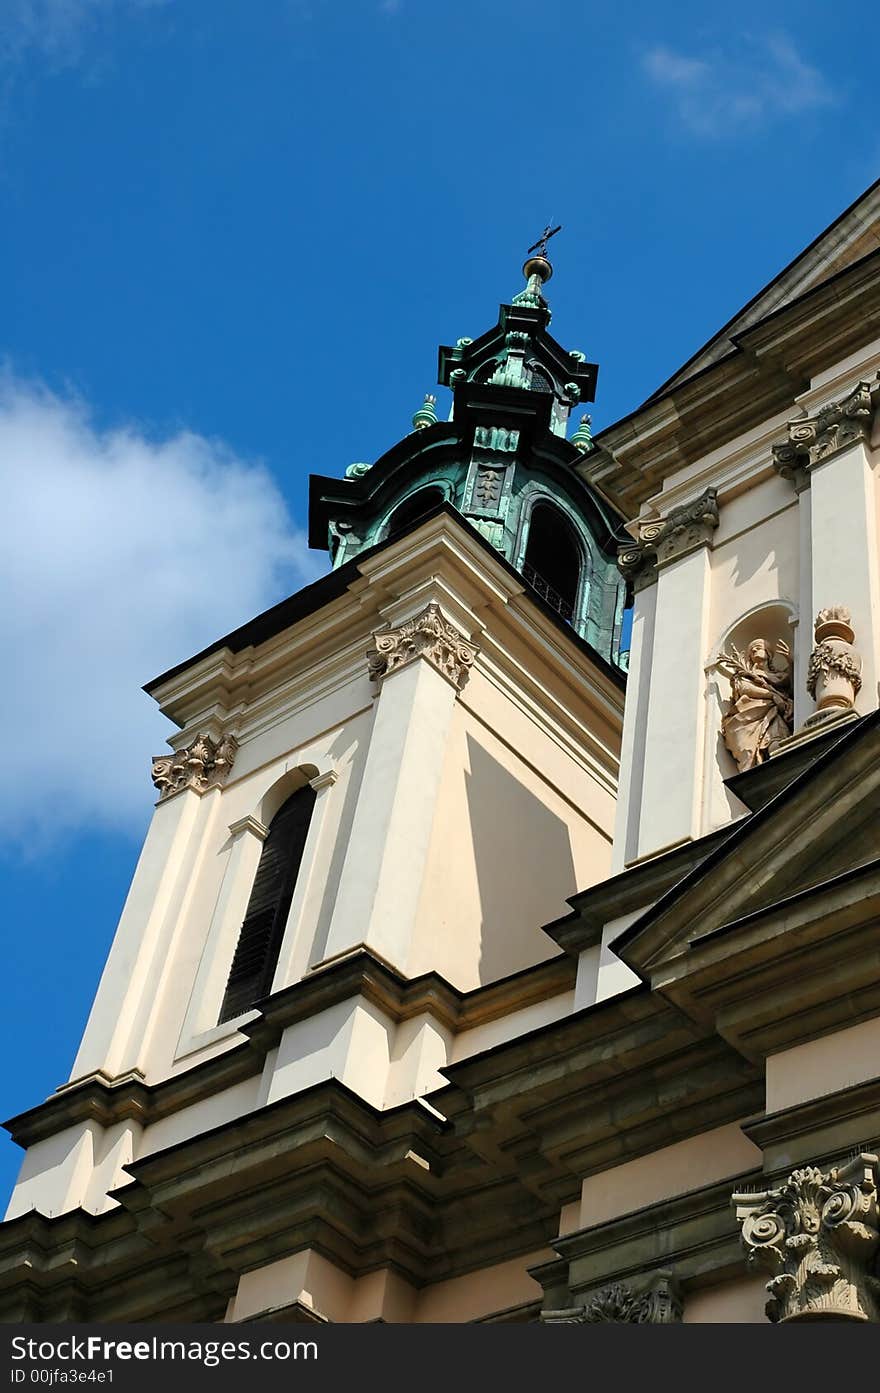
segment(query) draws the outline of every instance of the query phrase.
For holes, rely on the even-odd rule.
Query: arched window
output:
[[[573,620],[580,579],[580,550],[573,529],[559,509],[544,503],[537,503],[531,512],[526,550],[522,571],[523,576],[533,589],[568,621]]]
[[[428,486],[413,493],[392,512],[388,525],[388,534],[395,533],[420,520],[444,501],[443,491],[437,486]]]
[[[308,783],[292,794],[273,817],[264,845],[233,960],[219,1017],[221,1023],[240,1015],[269,993],[279,954],[316,795]]]

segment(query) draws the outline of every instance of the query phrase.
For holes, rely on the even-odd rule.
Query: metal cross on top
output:
[[[539,256],[546,257],[547,244],[551,237],[555,236],[558,232],[562,230],[562,225],[558,225],[551,229],[550,225],[548,224],[539,238],[528,250],[527,254],[537,252]]]

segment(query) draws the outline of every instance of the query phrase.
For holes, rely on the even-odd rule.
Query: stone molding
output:
[[[813,1165],[794,1170],[779,1188],[755,1193],[736,1193],[732,1197],[749,1268],[762,1268],[773,1274],[767,1285],[766,1313],[771,1322],[826,1319],[880,1322],[880,1282],[877,1265],[880,1232],[877,1197],[878,1159],[874,1153],[861,1153],[844,1165],[825,1172]]]
[[[538,1318],[541,1323],[573,1323],[577,1324],[600,1323],[675,1323],[681,1321],[683,1307],[679,1287],[673,1275],[669,1273],[657,1273],[650,1278],[646,1286],[638,1283],[616,1282],[601,1289],[592,1295],[581,1305],[558,1310],[543,1310]]]
[[[617,564],[620,571],[637,592],[654,581],[658,570],[664,566],[710,544],[719,522],[717,491],[708,487],[697,499],[689,503],[672,508],[665,518],[640,524],[638,540],[619,547]]]
[[[780,476],[792,483],[798,492],[808,485],[811,469],[856,442],[868,440],[880,395],[880,373],[873,381],[860,380],[845,397],[824,407],[817,414],[787,422],[788,440],[772,448],[774,466]]]
[[[444,618],[439,605],[432,601],[418,615],[399,626],[373,632],[373,645],[368,651],[369,674],[372,680],[380,683],[391,673],[420,658],[424,658],[459,691],[463,688],[479,650],[477,646],[469,642],[457,627]]]
[[[221,786],[233,766],[238,746],[235,736],[226,734],[216,741],[209,735],[200,733],[187,745],[172,754],[152,757],[151,777],[159,793],[160,802],[185,789],[191,789],[200,794],[211,788]]]

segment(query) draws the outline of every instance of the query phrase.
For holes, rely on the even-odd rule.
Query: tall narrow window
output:
[[[528,538],[522,573],[525,581],[569,622],[573,619],[580,579],[580,551],[572,529],[567,520],[557,508],[546,504],[536,504],[530,516]]]
[[[219,1017],[221,1023],[243,1013],[270,991],[302,856],[316,794],[308,784],[292,794],[273,818],[263,847],[257,872],[233,960]]]

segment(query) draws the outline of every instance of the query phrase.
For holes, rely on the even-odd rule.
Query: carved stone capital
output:
[[[638,593],[656,581],[657,576],[656,565],[656,554],[641,541],[634,541],[618,548],[617,567],[627,583],[628,589],[633,593]]]
[[[827,405],[814,415],[788,422],[788,439],[772,448],[774,467],[782,477],[790,481],[798,491],[808,484],[810,470],[839,451],[860,440],[868,440],[880,395],[880,373],[873,382],[861,381],[840,401]]]
[[[846,1164],[825,1173],[815,1166],[794,1170],[781,1187],[753,1194],[737,1192],[732,1198],[749,1267],[769,1271],[767,1315],[772,1322],[825,1319],[880,1322],[880,1282],[876,1263],[880,1239],[877,1196],[878,1157],[864,1152]]]
[[[479,650],[454,625],[444,618],[438,604],[432,601],[421,613],[398,627],[378,631],[373,634],[374,645],[367,652],[370,678],[378,682],[394,671],[420,658],[424,658],[458,690],[462,689]]]
[[[619,547],[617,562],[618,568],[637,593],[656,578],[656,570],[700,548],[711,544],[713,534],[719,523],[717,492],[714,488],[708,488],[695,501],[671,509],[665,518],[640,525],[638,540]]]
[[[619,1282],[606,1286],[588,1297],[582,1305],[556,1310],[543,1310],[538,1318],[541,1323],[676,1323],[682,1319],[682,1302],[677,1282],[671,1273],[653,1273],[646,1283]]]
[[[152,761],[151,777],[159,792],[161,801],[185,789],[192,789],[200,794],[223,783],[233,765],[237,749],[237,739],[232,735],[224,735],[216,742],[210,735],[199,734],[186,746],[172,754],[154,757]]]

